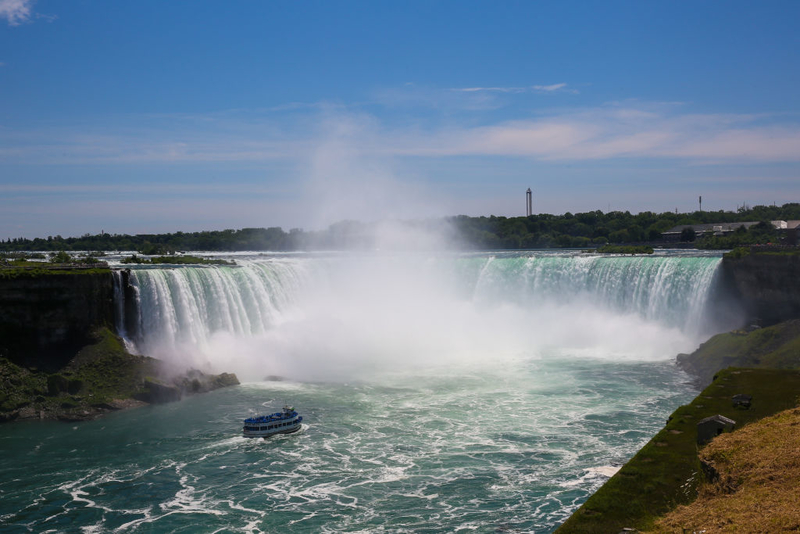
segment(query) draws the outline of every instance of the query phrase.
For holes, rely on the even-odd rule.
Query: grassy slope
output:
[[[133,355],[127,352],[121,339],[106,328],[97,331],[94,344],[89,345],[80,350],[62,373],[83,382],[85,390],[91,390],[94,403],[103,402],[114,399],[131,397],[139,390],[144,379],[149,376],[155,376],[158,371],[158,361],[149,357]]]
[[[679,507],[656,523],[654,532],[667,533],[688,531],[708,533],[739,532],[758,533],[763,532],[800,531],[800,446],[800,409],[791,409],[752,424],[736,432],[721,436],[713,441],[701,451],[701,457],[717,471],[718,479],[702,485],[698,499],[689,505]]]
[[[99,328],[93,334],[92,343],[82,348],[60,372],[50,374],[18,366],[6,359],[0,357],[0,422],[20,418],[56,418],[64,420],[80,420],[93,418],[105,412],[147,402],[166,402],[179,399],[185,394],[196,394],[240,383],[234,374],[209,375],[193,369],[171,377],[170,382],[163,382],[158,378],[164,371],[163,363],[155,359],[128,353],[121,339],[106,328]]]
[[[800,320],[782,322],[770,327],[753,331],[749,333],[727,333],[714,336],[690,355],[679,355],[678,360],[679,365],[692,374],[699,377],[704,384],[709,382],[718,370],[730,366],[757,368],[794,369],[800,368]]]
[[[49,374],[20,367],[6,360],[0,360],[0,419],[11,419],[19,417],[72,418],[88,417],[108,408],[107,404],[115,400],[131,398],[142,386],[145,377],[157,374],[157,360],[141,356],[132,355],[127,352],[121,340],[105,327],[94,332],[93,343],[84,347],[66,367],[57,373]]]
[[[800,389],[800,371],[765,369],[731,369],[718,372],[718,378],[702,392],[693,402],[676,410],[665,427],[649,442],[615,475],[558,529],[558,533],[603,533],[618,532],[625,527],[644,529],[652,527],[655,520],[680,504],[690,503],[695,497],[702,478],[696,443],[696,425],[698,421],[711,415],[720,414],[735,420],[738,428],[745,424],[796,406]],[[748,410],[735,409],[730,398],[739,392],[753,395],[753,406]]]

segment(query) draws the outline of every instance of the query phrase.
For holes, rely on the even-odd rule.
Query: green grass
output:
[[[791,370],[730,368],[719,372],[717,378],[690,404],[676,409],[664,428],[650,441],[556,531],[561,534],[570,533],[616,533],[626,526],[642,530],[651,527],[655,519],[677,506],[694,500],[702,475],[697,454],[696,437],[696,423],[706,417],[719,414],[737,421],[737,429],[748,423],[796,406],[800,392],[800,371]],[[737,393],[753,395],[752,407],[748,410],[734,408],[731,399]]]
[[[751,251],[750,247],[737,247],[729,252],[723,254],[723,258],[731,260],[732,259],[739,259],[750,255]]]
[[[234,374],[206,375],[198,371],[190,371],[184,377],[182,383],[177,376],[174,383],[163,384],[157,377],[162,374],[162,361],[128,353],[121,339],[106,328],[99,328],[92,333],[92,341],[80,350],[63,368],[51,374],[38,370],[21,367],[4,358],[0,358],[0,422],[18,417],[39,417],[78,420],[94,417],[110,409],[116,400],[138,399],[147,402],[164,402],[164,400],[149,399],[148,380],[182,392],[197,393],[238,384],[238,380]],[[193,378],[197,383],[197,387],[191,387]],[[21,409],[28,414],[20,414]]]
[[[111,271],[107,264],[103,262],[83,264],[79,263],[69,264],[50,264],[42,262],[34,262],[23,259],[21,260],[13,260],[4,264],[0,263],[0,279],[35,278],[43,276],[58,275],[70,275],[79,274],[83,275],[94,274],[109,274]]]
[[[43,411],[52,415],[73,411],[85,410],[94,405],[107,403],[115,399],[129,399],[140,390],[146,376],[158,374],[158,361],[151,358],[128,354],[120,338],[106,328],[101,328],[93,333],[92,343],[82,348],[66,367],[55,373],[50,374],[40,371],[21,367],[5,359],[0,359],[0,421],[14,411],[30,405],[37,411]]]
[[[42,398],[47,395],[47,374],[29,370],[15,364],[4,358],[0,358],[0,421],[4,420],[1,414],[29,405],[38,398]]]
[[[105,327],[96,331],[94,343],[81,349],[69,364],[63,369],[61,374],[70,380],[82,382],[81,392],[92,397],[91,403],[104,402],[113,399],[131,398],[135,394],[146,376],[156,374],[158,362],[151,358],[129,354],[120,339]]]
[[[756,246],[745,246],[743,247],[737,247],[722,256],[726,259],[739,259],[751,255],[785,256],[796,256],[800,255],[800,247],[788,248],[781,250],[777,250],[766,245],[763,250]]]

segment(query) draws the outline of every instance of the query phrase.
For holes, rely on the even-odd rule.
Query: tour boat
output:
[[[277,434],[288,434],[300,430],[303,418],[289,405],[284,405],[283,411],[268,415],[263,415],[245,419],[244,422],[243,433],[244,437],[261,437],[265,438]]]

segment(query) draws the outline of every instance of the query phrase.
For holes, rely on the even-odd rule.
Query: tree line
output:
[[[749,229],[741,229],[726,237],[714,237],[685,232],[680,239],[698,247],[723,249],[748,244],[774,242],[780,238],[769,220],[800,220],[800,203],[790,203],[780,206],[758,206],[730,211],[698,211],[691,213],[657,213],[646,211],[634,215],[627,211],[567,213],[561,215],[541,214],[524,217],[470,216],[462,215],[440,219],[399,223],[420,232],[440,232],[446,228],[449,244],[454,247],[479,250],[592,247],[608,244],[662,244],[662,233],[678,225],[747,222],[760,222]],[[255,250],[271,251],[332,250],[375,247],[377,242],[377,228],[375,224],[343,220],[321,231],[285,230],[279,227],[157,234],[86,234],[80,237],[12,238],[0,242],[0,251],[135,251],[147,255],[168,254],[181,251],[221,251],[225,252]]]

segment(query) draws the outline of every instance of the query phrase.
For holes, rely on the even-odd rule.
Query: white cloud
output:
[[[450,91],[461,92],[492,92],[515,93],[520,93],[525,91],[526,89],[522,87],[469,87],[465,88],[454,88]]]
[[[525,93],[529,92],[542,93],[565,92],[577,95],[578,91],[567,87],[567,83],[558,83],[549,85],[535,85],[523,87],[477,87],[455,88],[450,89],[451,91],[458,92],[475,93],[479,92],[500,93]]]
[[[748,115],[678,115],[659,110],[615,106],[565,113],[536,119],[503,122],[494,125],[430,132],[426,137],[401,135],[393,141],[398,153],[422,156],[469,156],[482,155],[528,157],[543,160],[601,160],[617,158],[663,158],[682,159],[704,163],[800,161],[800,124],[762,124],[763,117]]]
[[[10,26],[16,26],[26,22],[30,19],[33,2],[35,0],[0,0],[0,18],[5,18]]]
[[[359,158],[412,156],[429,158],[471,156],[520,157],[544,161],[583,161],[644,158],[678,160],[700,164],[800,162],[800,124],[792,117],[739,114],[682,114],[680,106],[629,102],[578,110],[564,110],[524,120],[485,122],[478,125],[451,119],[442,123],[421,119],[392,126],[379,116],[339,107],[317,109],[313,106],[292,113],[246,110],[197,116],[137,117],[111,128],[104,125],[18,130],[0,129],[0,163],[29,164],[176,164],[207,162],[255,164],[282,161],[292,165],[302,163],[318,147],[322,137],[328,140],[341,136],[349,140],[349,146],[358,148]],[[329,131],[320,132],[321,118]]]
[[[565,83],[557,83],[559,84],[545,85],[535,85],[531,88],[537,91],[550,92],[559,90],[565,88],[567,84]]]

